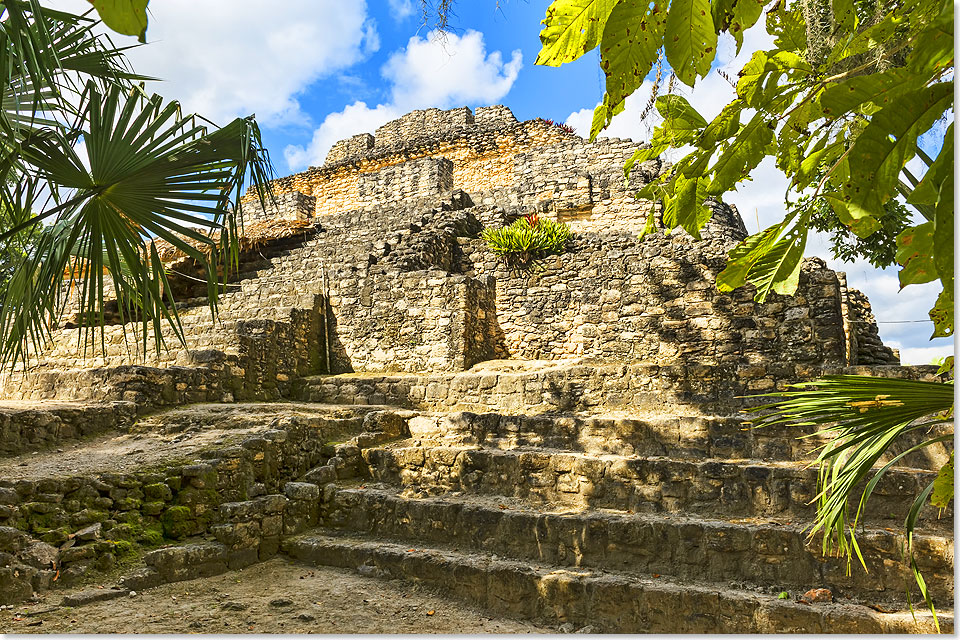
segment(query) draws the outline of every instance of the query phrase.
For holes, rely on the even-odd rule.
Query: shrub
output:
[[[564,123],[558,123],[551,119],[538,118],[540,120],[561,130],[567,133],[571,134],[575,134],[575,129],[571,126]]]
[[[529,215],[514,221],[511,225],[495,229],[483,230],[482,237],[489,249],[502,259],[510,266],[515,268],[524,267],[549,255],[563,253],[571,236],[569,229],[565,224],[547,219],[541,219],[535,215]]]

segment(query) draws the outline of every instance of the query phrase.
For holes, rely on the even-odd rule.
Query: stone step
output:
[[[539,447],[600,455],[605,454],[655,456],[688,459],[738,459],[749,458],[768,461],[791,461],[816,459],[816,450],[830,439],[815,435],[816,427],[777,425],[752,429],[747,416],[687,415],[636,411],[594,416],[574,414],[508,415],[494,412],[482,413],[462,412],[419,415],[410,421],[410,435],[421,446],[452,446],[475,445],[504,449],[524,447]],[[938,470],[949,460],[949,452],[944,445],[934,445],[902,458],[902,466]],[[897,444],[889,451],[892,456],[928,438],[925,433]]]
[[[815,510],[811,502],[816,495],[817,469],[800,462],[768,462],[757,460],[681,460],[665,458],[611,455],[596,455],[544,449],[483,449],[475,447],[419,447],[408,440],[387,448],[369,448],[362,452],[371,480],[438,493],[452,491],[523,498],[534,503],[571,507],[608,508],[638,512],[657,512],[729,517],[780,517],[790,519],[810,519]],[[936,472],[895,467],[877,485],[863,512],[869,521],[902,524],[913,497],[936,476]],[[930,507],[920,515],[927,526],[952,530],[952,509],[948,509],[938,521]]]
[[[577,625],[590,625],[596,632],[645,633],[901,633],[932,632],[933,624],[929,612],[917,611],[915,620],[909,611],[882,614],[864,605],[845,602],[806,604],[717,583],[673,581],[660,576],[644,576],[582,568],[571,568],[502,559],[492,554],[432,546],[400,544],[358,536],[336,535],[326,529],[286,539],[281,549],[296,559],[313,564],[357,569],[364,574],[403,579],[437,588],[508,617],[541,620],[550,625],[569,621]],[[949,633],[953,629],[952,611],[938,611],[941,629]]]
[[[311,488],[310,508],[316,513],[320,491],[315,484],[297,482],[319,468],[334,479],[355,467],[360,451],[354,442],[361,434],[374,441],[388,438],[399,430],[404,417],[382,407],[334,407],[286,403],[253,403],[245,404],[191,406],[151,416],[125,432],[106,434],[61,450],[0,459],[0,584],[23,564],[42,571],[34,591],[60,586],[51,582],[56,569],[71,570],[70,576],[85,575],[89,569],[107,568],[121,556],[135,556],[139,551],[189,537],[215,534],[223,519],[223,505],[285,492],[288,483]],[[0,585],[0,601],[5,591]]]
[[[825,375],[851,374],[912,379],[937,379],[934,367],[859,366],[855,367],[821,367],[786,362],[748,365],[702,365],[610,364],[585,361],[532,361],[492,360],[483,362],[464,372],[418,374],[369,372],[307,377],[297,382],[291,390],[291,397],[296,400],[345,404],[386,404],[433,411],[459,411],[537,414],[552,412],[599,412],[619,410],[631,410],[732,415],[749,406],[769,402],[770,398],[746,397],[785,389],[787,385]]]
[[[857,537],[866,567],[854,566],[848,576],[846,561],[823,553],[821,537],[809,541],[801,523],[757,519],[725,520],[593,510],[578,511],[544,510],[519,500],[473,496],[409,497],[398,491],[365,486],[361,488],[327,488],[320,511],[320,523],[327,527],[383,538],[407,540],[420,544],[444,544],[461,549],[493,553],[521,561],[669,576],[673,578],[723,582],[735,581],[770,588],[803,592],[813,587],[829,587],[836,597],[852,596],[873,603],[880,601],[902,602],[909,587],[915,601],[920,597],[911,572],[901,553],[904,536],[881,529],[866,530]],[[937,603],[947,603],[953,599],[953,539],[939,536],[917,536],[917,563]]]

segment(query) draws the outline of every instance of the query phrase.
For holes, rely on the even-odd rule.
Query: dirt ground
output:
[[[36,633],[76,634],[95,633],[206,633],[229,634],[245,633],[324,634],[363,633],[433,633],[444,634],[515,633],[554,633],[558,630],[524,622],[490,617],[487,613],[404,581],[361,576],[349,570],[302,565],[281,556],[241,571],[229,572],[220,576],[169,584],[137,594],[75,608],[58,606],[65,593],[48,593],[38,602],[0,611],[0,632],[13,634]]]

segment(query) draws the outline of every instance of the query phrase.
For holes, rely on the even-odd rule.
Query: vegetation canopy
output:
[[[272,170],[254,118],[238,118],[221,129],[197,116],[182,113],[179,103],[144,93],[140,81],[146,79],[127,68],[122,50],[94,32],[96,20],[42,7],[37,1],[0,2],[0,53],[4,71],[0,112],[0,207],[5,219],[0,239],[6,246],[20,246],[17,263],[0,289],[0,360],[13,365],[41,348],[52,325],[71,303],[86,328],[103,327],[105,299],[116,296],[122,322],[141,318],[143,350],[151,327],[157,350],[162,346],[161,324],[167,322],[181,341],[182,332],[156,244],[161,239],[200,263],[206,273],[211,310],[215,312],[218,287],[216,261],[231,262],[237,256],[237,203],[248,181],[255,183],[262,197]],[[125,3],[93,3],[107,15]]]

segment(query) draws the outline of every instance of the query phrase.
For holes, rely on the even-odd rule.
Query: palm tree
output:
[[[35,0],[0,2],[0,65],[4,70],[0,107],[0,208],[12,223],[0,232],[0,242],[8,244],[29,229],[34,242],[0,289],[0,361],[13,366],[41,347],[72,293],[85,326],[104,326],[105,292],[112,281],[122,320],[140,319],[144,350],[151,325],[158,350],[162,346],[161,325],[168,322],[182,341],[182,331],[155,242],[163,239],[205,267],[211,311],[216,313],[218,261],[228,266],[237,259],[237,202],[249,182],[263,198],[272,172],[254,117],[236,119],[220,129],[199,116],[182,114],[179,103],[144,93],[143,79],[127,66],[122,49],[94,31],[97,20],[43,7]]]

